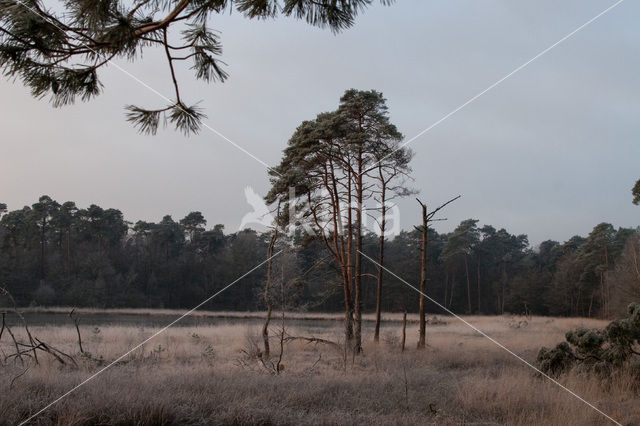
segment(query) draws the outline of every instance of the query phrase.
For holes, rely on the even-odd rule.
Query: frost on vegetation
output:
[[[549,349],[544,347],[540,349],[537,358],[539,369],[548,374],[557,375],[568,371],[574,368],[587,372],[593,372],[604,375],[609,374],[625,367],[639,369],[638,359],[640,354],[640,303],[629,304],[627,311],[628,317],[612,321],[605,329],[592,329],[578,328],[565,333],[566,341],[558,344],[555,348]]]

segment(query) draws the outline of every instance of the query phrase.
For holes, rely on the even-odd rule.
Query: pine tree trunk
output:
[[[68,274],[70,267],[70,229],[68,229],[67,232],[66,254],[66,268]]]
[[[345,310],[345,317],[344,321],[345,333],[345,349],[352,346],[353,338],[353,308],[351,288],[351,283],[350,276],[346,270],[343,274],[343,290]]]
[[[454,270],[452,275],[451,286],[449,302],[449,307],[450,311],[452,309],[452,305],[454,293],[454,288],[456,280],[455,274],[455,270]]]
[[[45,277],[45,256],[46,234],[46,219],[43,219],[43,223],[41,229],[41,245],[40,274],[40,278],[42,281]]]
[[[358,174],[356,191],[357,191],[356,230],[355,239],[356,237],[355,266],[354,280],[355,288],[354,311],[354,352],[357,354],[362,352],[362,314],[363,304],[361,290],[362,264],[362,231],[363,185],[362,170],[363,172],[362,155],[362,150],[360,148],[358,160]]]
[[[477,310],[478,308],[477,313],[480,314],[481,308],[481,298],[480,269],[480,260],[478,256],[477,263]]]
[[[607,291],[605,288],[606,283],[604,277],[604,271],[601,271],[601,279],[603,295],[602,299],[603,299],[602,303],[603,317],[608,319],[609,313],[609,300],[607,296]],[[605,266],[608,271],[609,265],[609,260],[608,249],[606,244],[604,249],[605,259]]]
[[[506,266],[503,262],[503,274],[502,279],[501,304],[500,309],[501,315],[504,314],[505,300],[506,287],[506,283],[508,279],[508,276],[506,272]]]
[[[347,251],[346,255],[347,261],[346,270],[347,274],[345,286],[346,286],[345,291],[348,295],[348,298],[345,294],[345,343],[346,347],[353,348],[354,332],[353,321],[354,323],[353,296],[354,292],[353,283],[353,227],[352,196],[351,179],[348,179],[347,186],[348,201],[347,204]]]
[[[426,292],[427,256],[427,208],[425,204],[422,204],[422,226],[421,263],[420,296],[419,294],[419,340],[417,346],[420,349],[426,347],[426,331],[425,304],[424,300]]]
[[[447,307],[447,300],[449,281],[449,274],[448,269],[445,269],[445,274],[444,293],[443,306]]]
[[[383,265],[384,259],[384,231],[383,229],[380,237],[379,258],[378,260],[379,264],[377,271],[377,278],[376,301],[376,314],[375,321],[374,342],[379,342],[379,338],[381,322],[381,306],[382,288],[383,270],[380,265]]]
[[[470,286],[470,282],[468,264],[467,256],[465,253],[464,258],[466,276],[467,288],[468,309],[468,311],[469,315],[471,312],[471,307]]]
[[[380,239],[379,240],[379,254],[377,272],[376,306],[375,330],[374,333],[374,342],[379,342],[379,337],[381,321],[381,308],[382,288],[384,257],[385,231],[386,225],[386,208],[385,204],[386,192],[386,186],[383,179],[382,182],[381,205]]]
[[[600,281],[601,303],[601,313],[600,311],[601,318],[605,318],[607,317],[606,308],[606,299],[605,286],[604,281],[603,272],[600,272]]]

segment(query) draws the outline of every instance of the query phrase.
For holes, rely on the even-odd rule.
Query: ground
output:
[[[284,344],[280,374],[275,374],[279,351],[279,316],[272,322],[271,359],[263,364],[256,355],[261,345],[259,320],[218,319],[215,324],[171,327],[34,418],[32,424],[51,425],[270,424],[363,424],[374,425],[409,424],[597,425],[613,423],[602,414],[505,351],[455,318],[443,317],[427,327],[427,349],[416,350],[417,326],[413,321],[407,327],[406,351],[400,349],[401,324],[397,315],[387,315],[379,345],[372,341],[372,322],[365,322],[364,355],[344,358],[344,352],[331,344],[292,340]],[[84,320],[80,327],[87,356],[80,356],[73,324],[33,325],[31,334],[78,358],[79,368],[63,365],[45,354],[39,357],[40,365],[6,360],[0,370],[0,424],[17,424],[32,415],[159,330],[159,326],[133,325],[91,325]],[[539,348],[561,342],[566,331],[575,326],[602,327],[607,323],[598,320],[500,316],[464,318],[532,364]],[[558,381],[607,415],[624,425],[640,424],[639,384],[624,374],[604,381],[571,373]],[[315,316],[313,320],[295,319],[285,323],[288,336],[318,337],[341,344],[342,326],[335,316]],[[6,354],[11,353],[10,340],[4,335],[0,346]]]

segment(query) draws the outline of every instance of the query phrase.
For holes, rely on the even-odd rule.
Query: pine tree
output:
[[[479,232],[477,226],[478,220],[472,219],[468,219],[461,222],[453,232],[449,238],[441,256],[444,262],[460,259],[463,260],[466,282],[467,308],[467,313],[472,313],[471,292],[469,265],[469,258],[475,246],[479,240]]]
[[[355,352],[361,351],[363,298],[361,281],[363,274],[362,258],[363,242],[363,215],[368,213],[365,204],[381,193],[378,185],[387,181],[385,176],[395,173],[400,177],[409,173],[410,151],[401,148],[398,144],[402,136],[395,126],[390,123],[384,97],[377,90],[361,91],[350,89],[341,97],[339,108],[333,112],[319,114],[315,120],[303,122],[291,137],[280,164],[270,172],[272,187],[265,200],[271,204],[281,201],[286,215],[291,211],[301,211],[302,218],[318,239],[322,241],[339,268],[343,283],[343,292],[345,307],[345,339],[351,343]],[[389,197],[407,194],[406,189],[401,184],[385,190]],[[372,177],[383,172],[383,179]]]

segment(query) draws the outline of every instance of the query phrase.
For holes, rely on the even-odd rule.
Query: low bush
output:
[[[540,349],[537,358],[539,368],[547,374],[558,375],[574,368],[589,372],[608,374],[634,363],[640,355],[640,303],[633,303],[628,306],[626,318],[615,320],[603,329],[594,329],[578,328],[566,333],[566,342],[559,343],[555,348],[549,349],[544,347]]]

